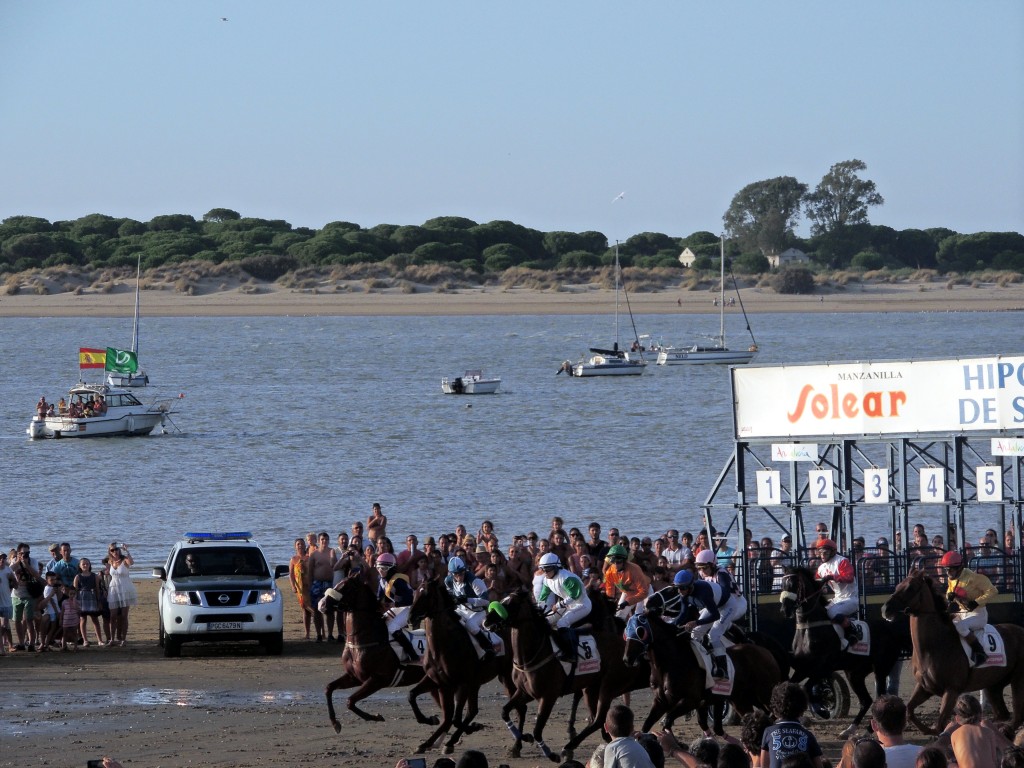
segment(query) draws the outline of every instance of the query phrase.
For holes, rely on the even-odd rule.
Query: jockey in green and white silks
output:
[[[540,558],[540,567],[545,575],[538,597],[540,603],[549,609],[548,620],[556,631],[555,636],[564,660],[575,661],[576,655],[576,640],[575,633],[571,628],[573,624],[586,618],[591,612],[592,604],[581,579],[575,574],[563,568],[561,562],[555,553],[547,553]]]

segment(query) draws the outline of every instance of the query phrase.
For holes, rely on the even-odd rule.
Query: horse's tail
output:
[[[746,633],[751,642],[769,652],[775,660],[779,668],[782,680],[788,680],[792,669],[791,658],[791,654],[773,637],[765,633],[758,631]]]

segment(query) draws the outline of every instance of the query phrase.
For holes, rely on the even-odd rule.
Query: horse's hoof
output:
[[[427,725],[433,726],[437,726],[441,723],[437,716],[431,716],[424,719],[423,723]]]
[[[374,722],[383,722],[385,721],[385,717],[379,714],[370,717],[369,719]]]
[[[522,741],[526,743],[530,743],[530,744],[534,743],[534,739],[533,735],[525,732],[522,736]]]
[[[556,764],[561,762],[560,758],[555,753],[551,753],[548,757],[551,762],[556,763]]]
[[[840,733],[840,738],[844,740],[850,738],[857,730],[856,724],[852,724]]]
[[[454,745],[446,743],[443,748],[443,754],[452,754],[454,751]]]
[[[561,758],[562,762],[572,760],[574,754],[573,750],[567,748],[562,750],[561,754]]]
[[[521,755],[521,748],[517,747],[513,747],[508,750],[508,756],[515,759],[519,759]]]
[[[336,721],[337,720],[332,720],[331,722],[336,734],[340,734],[342,729],[341,728],[340,722]]]

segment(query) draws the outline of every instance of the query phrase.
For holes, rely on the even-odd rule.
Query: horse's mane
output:
[[[922,570],[917,570],[911,573],[912,577],[923,582],[923,586],[931,597],[936,614],[943,618],[948,624],[953,622],[946,609],[945,601],[945,597],[940,585],[926,572]]]

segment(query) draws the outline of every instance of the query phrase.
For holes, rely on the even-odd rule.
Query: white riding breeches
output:
[[[389,635],[406,627],[409,621],[409,615],[411,610],[411,606],[391,608],[383,614],[387,624],[387,630]]]
[[[856,598],[852,598],[845,600],[833,600],[826,608],[827,615],[831,619],[836,619],[837,617],[855,615],[859,612],[859,606]]]
[[[592,607],[588,598],[584,601],[580,601],[568,604],[560,615],[555,613],[551,614],[548,621],[556,628],[566,628],[578,621],[589,615]]]
[[[961,612],[952,616],[953,623],[961,637],[967,637],[969,633],[981,631],[988,622],[987,607],[980,606],[972,612]]]
[[[474,635],[481,631],[483,623],[487,615],[487,611],[483,610],[474,610],[464,605],[458,605],[455,610],[462,623],[470,633]]]

